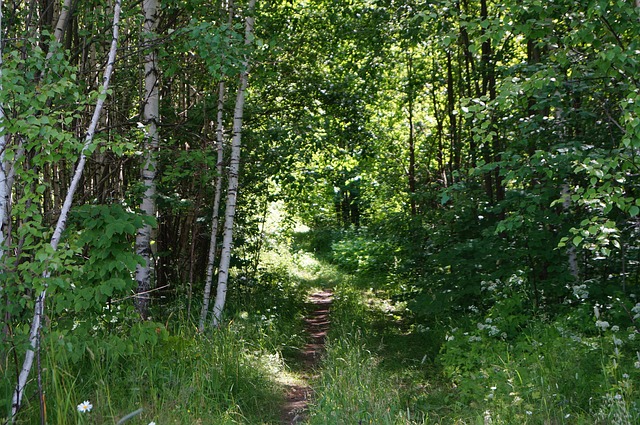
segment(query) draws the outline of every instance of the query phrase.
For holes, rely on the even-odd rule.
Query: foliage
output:
[[[590,417],[605,422],[626,424],[637,421],[639,397],[631,384],[638,376],[636,329],[627,317],[612,325],[601,316],[597,303],[594,309],[584,300],[570,312],[552,321],[540,315],[532,321],[522,314],[528,307],[526,293],[511,283],[505,285],[491,281],[485,288],[500,299],[484,314],[475,309],[466,316],[464,321],[453,322],[439,357],[444,373],[455,385],[456,410],[465,411],[469,405],[474,411],[483,412],[499,423],[538,423],[542,421],[580,421]],[[607,315],[616,313],[612,308]]]

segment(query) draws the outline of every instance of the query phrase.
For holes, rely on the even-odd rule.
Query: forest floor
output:
[[[317,368],[325,347],[325,341],[330,325],[330,311],[333,298],[333,293],[329,290],[321,290],[312,293],[307,300],[308,307],[305,319],[305,330],[307,342],[300,354],[300,358],[296,359],[300,367],[299,373],[300,379],[285,384],[286,390],[286,398],[282,407],[281,424],[292,425],[301,423],[306,420],[308,408],[313,392],[310,382],[315,376]]]

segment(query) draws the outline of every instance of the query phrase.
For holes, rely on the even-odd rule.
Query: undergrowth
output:
[[[394,248],[376,246],[375,238],[360,228],[354,241],[340,241],[351,236],[351,231],[333,234],[337,239],[330,244],[323,240],[323,246],[333,246],[333,252],[323,254],[345,272],[355,272],[357,277],[347,279],[337,288],[330,342],[319,380],[310,423],[462,424],[603,424],[628,425],[640,423],[640,395],[636,383],[640,381],[640,337],[637,326],[640,308],[633,295],[599,297],[597,281],[569,287],[564,299],[547,311],[533,298],[528,275],[519,271],[501,278],[465,283],[477,287],[478,297],[465,299],[465,303],[429,306],[431,314],[404,295],[422,284],[415,274],[401,272],[405,266],[394,262]],[[380,264],[390,265],[387,272],[381,271]]]
[[[127,331],[113,332],[85,341],[77,341],[72,331],[57,329],[54,325],[41,349],[41,368],[43,403],[46,423],[52,425],[83,423],[95,425],[115,424],[126,415],[139,409],[144,409],[127,422],[133,424],[214,424],[278,424],[284,392],[276,377],[287,368],[284,361],[286,353],[298,350],[303,342],[301,321],[305,288],[281,266],[265,263],[258,275],[251,277],[235,272],[230,287],[230,300],[224,325],[201,334],[197,332],[196,318],[186,316],[185,300],[170,300],[170,304],[158,305],[154,314],[155,321],[141,322]],[[27,389],[24,405],[17,418],[16,424],[39,423],[41,405],[36,383],[33,379]],[[12,388],[3,384],[1,393],[7,416]],[[8,360],[0,368],[5,383],[10,382],[13,367]],[[79,405],[86,400],[91,404],[91,411],[79,412]]]

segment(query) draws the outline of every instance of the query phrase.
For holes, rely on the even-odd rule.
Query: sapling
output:
[[[73,202],[73,197],[81,179],[86,161],[92,145],[94,136],[107,94],[116,56],[119,31],[121,0],[114,0],[113,35],[109,53],[107,65],[104,72],[102,85],[78,161],[55,228],[50,243],[51,252],[56,251],[66,224],[67,219]],[[11,422],[13,423],[21,406],[24,391],[35,357],[35,351],[39,345],[41,336],[40,331],[44,314],[44,306],[47,290],[47,282],[52,272],[46,268],[43,274],[44,282],[44,287],[36,298],[34,308],[34,314],[31,324],[29,336],[29,343],[12,398],[12,407]]]

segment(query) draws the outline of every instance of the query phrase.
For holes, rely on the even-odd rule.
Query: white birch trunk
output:
[[[223,234],[222,249],[219,268],[216,298],[213,310],[212,324],[215,328],[220,323],[226,299],[228,276],[231,254],[233,246],[233,228],[235,215],[240,163],[242,128],[246,88],[248,84],[249,66],[249,59],[245,56],[243,70],[240,75],[240,82],[235,103],[233,124],[232,147],[229,171],[229,177]],[[250,44],[253,34],[254,20],[253,16],[256,0],[250,0],[245,25],[245,45]]]
[[[96,129],[106,96],[115,61],[118,41],[121,4],[121,0],[115,0],[113,23],[113,36],[110,48],[107,65],[104,72],[103,82],[93,116],[86,134],[83,146],[59,217],[50,242],[52,249],[56,251],[70,211],[74,194],[81,179],[86,161],[86,154],[92,143]],[[43,274],[45,286],[36,299],[34,309],[34,316],[32,320],[29,337],[29,345],[17,381],[12,400],[12,413],[10,421],[13,423],[21,405],[23,395],[35,356],[35,350],[39,345],[41,324],[44,313],[44,305],[47,288],[46,283],[50,275],[50,271],[46,269]]]
[[[199,332],[204,332],[205,324],[208,315],[215,260],[217,248],[217,240],[219,221],[219,213],[223,179],[224,142],[223,125],[223,116],[225,89],[225,84],[222,80],[219,84],[219,94],[217,110],[216,144],[217,148],[217,158],[214,201],[213,203],[212,224],[205,283],[203,304],[200,317],[199,326]]]
[[[142,6],[144,15],[143,46],[146,50],[144,58],[145,91],[144,98],[144,110],[145,134],[144,147],[145,157],[142,172],[142,177],[145,190],[140,208],[143,214],[154,217],[156,213],[156,204],[155,200],[156,188],[155,182],[157,163],[156,153],[158,148],[159,136],[158,130],[159,114],[159,95],[158,88],[159,72],[157,64],[157,51],[153,44],[156,37],[155,33],[158,23],[158,0],[143,0]],[[151,280],[153,259],[152,254],[152,225],[145,225],[138,232],[136,238],[136,253],[144,259],[144,265],[138,265],[136,269],[136,279],[138,286],[136,301],[136,308],[144,319],[148,314],[149,300],[149,291],[151,287]]]
[[[57,42],[60,43],[62,42],[62,38],[64,34],[65,28],[67,24],[67,20],[71,7],[71,0],[64,0],[57,23],[54,30],[54,36]],[[50,51],[47,56],[47,59],[51,57],[54,51]]]
[[[8,229],[10,192],[8,173],[10,164],[6,161],[5,156],[7,145],[7,139],[4,133],[4,122],[5,118],[4,111],[4,107],[0,102],[0,260],[2,260],[4,252],[4,243],[6,238],[5,233]],[[3,2],[0,0],[0,93],[3,89],[2,82],[3,71],[2,50],[2,20],[3,16],[2,13]]]
[[[226,90],[224,81],[222,76],[218,86],[217,122],[216,131],[216,144],[217,152],[216,171],[215,188],[212,218],[212,228],[211,232],[205,283],[203,302],[199,324],[199,332],[203,332],[208,315],[215,260],[216,256],[219,221],[219,216],[220,204],[223,182],[224,140],[224,101]],[[228,19],[228,23],[230,27],[233,19],[233,2],[229,1],[227,5]]]

